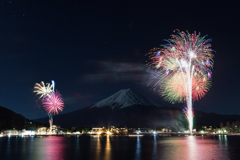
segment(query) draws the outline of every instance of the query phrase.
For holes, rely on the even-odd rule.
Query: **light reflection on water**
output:
[[[141,145],[139,136],[137,136],[136,150],[135,156],[135,160],[140,160],[141,158]]]
[[[153,149],[152,157],[155,158],[157,157],[157,139],[155,134],[154,136]]]
[[[101,147],[100,138],[98,135],[97,139],[97,143],[96,152],[96,160],[101,160],[99,158],[101,157],[100,153],[101,155]]]
[[[64,160],[64,156],[65,158],[67,144],[65,143],[65,139],[64,139],[61,137],[44,137],[46,138],[42,138],[39,142],[38,140],[38,146],[34,146],[38,148],[34,149],[33,156],[36,160],[43,160],[41,159],[49,160],[47,159],[56,160]]]
[[[30,159],[39,160],[66,160],[70,159],[99,160],[133,160],[131,159],[140,160],[150,159],[155,160],[163,159],[170,160],[203,160],[207,159],[212,160],[217,160],[240,159],[238,143],[240,139],[240,137],[229,137],[222,135],[212,137],[202,136],[170,137],[147,136],[141,137],[116,137],[112,136],[98,137],[86,136],[64,137],[44,137],[40,138],[26,137],[22,137],[0,138],[0,151],[1,159],[9,159],[26,160]]]
[[[105,158],[103,159],[107,160],[111,160],[111,148],[110,139],[108,135],[106,141],[105,154]]]
[[[198,147],[196,147],[196,136],[188,136],[190,137],[186,137],[188,138],[187,142],[188,146],[188,159],[195,159],[198,158],[194,156],[197,154],[194,153]]]
[[[225,135],[224,139],[223,140],[221,136],[219,139],[213,139],[216,137],[198,136],[185,136],[187,137],[183,137],[170,141],[172,140],[167,139],[160,142],[164,147],[163,155],[160,157],[163,159],[176,159],[183,160],[181,159],[188,160],[207,160],[205,159],[214,160],[228,160],[229,158],[228,150],[227,149],[227,145],[223,146],[222,146],[218,144],[223,143],[227,144],[227,140]]]

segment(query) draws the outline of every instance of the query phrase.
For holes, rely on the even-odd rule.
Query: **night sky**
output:
[[[118,2],[106,1],[92,1],[88,3],[72,0],[53,1],[41,0],[1,0],[0,6],[0,106],[8,108],[30,119],[45,117],[46,113],[37,101],[38,97],[33,92],[33,85],[41,81],[48,82],[55,80],[57,89],[63,96],[65,104],[64,114],[90,105],[109,96],[122,89],[130,88],[158,102],[171,106],[184,108],[184,104],[172,104],[163,101],[161,97],[147,85],[150,74],[146,70],[146,62],[148,58],[144,55],[152,48],[166,43],[163,39],[168,39],[175,29],[201,32],[202,37],[207,34],[208,38],[212,38],[212,49],[216,51],[214,59],[214,65],[212,79],[212,87],[205,97],[194,103],[194,109],[222,114],[240,114],[240,97],[239,90],[240,86],[239,49],[240,26],[239,19],[239,5],[223,1],[189,1],[145,2],[137,1],[133,2],[125,1]]]

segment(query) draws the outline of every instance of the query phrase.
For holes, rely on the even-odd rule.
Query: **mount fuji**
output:
[[[172,130],[179,131],[183,131],[188,125],[185,117],[181,109],[170,107],[168,107],[153,101],[134,91],[130,89],[123,89],[108,97],[90,106],[68,113],[54,116],[53,121],[55,125],[59,125],[64,127],[69,126],[74,126],[97,127],[104,126],[106,127],[124,125],[128,127],[135,128],[146,127],[155,129],[168,127],[170,126]],[[43,118],[35,120],[43,123],[47,123],[49,118]]]
[[[144,97],[136,92],[130,89],[123,89],[121,90],[109,97],[98,102],[94,104],[91,108],[94,108],[109,107],[113,109],[121,109],[134,105],[149,106],[155,106],[159,107],[163,105],[161,105]]]

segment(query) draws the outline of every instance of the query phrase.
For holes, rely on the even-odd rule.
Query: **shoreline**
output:
[[[206,133],[195,133],[191,134],[187,133],[169,132],[166,132],[162,133],[158,133],[154,134],[150,133],[132,134],[114,135],[110,135],[104,134],[106,135],[90,134],[45,134],[39,135],[41,134],[29,135],[10,135],[12,136],[6,135],[0,135],[0,139],[2,137],[42,137],[59,136],[65,137],[80,136],[91,136],[96,137],[113,136],[121,136],[134,137],[151,136],[184,136],[240,136],[240,133],[230,133],[226,134]]]

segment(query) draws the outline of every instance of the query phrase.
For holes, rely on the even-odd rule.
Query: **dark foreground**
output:
[[[221,135],[223,136],[176,136],[164,137],[152,136],[134,137],[106,136],[102,137],[92,136],[51,137],[6,137],[0,138],[0,150],[1,160],[9,159],[24,160],[66,160],[80,159],[85,160],[135,160],[165,159],[174,160],[217,160],[240,159],[240,136],[227,136]]]

